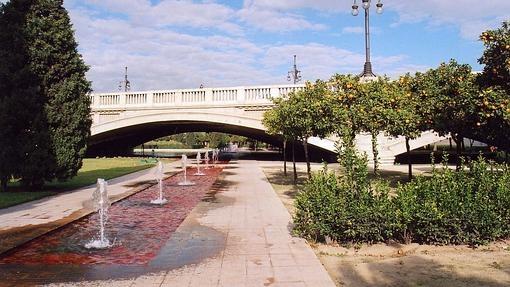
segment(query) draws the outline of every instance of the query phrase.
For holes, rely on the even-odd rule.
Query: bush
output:
[[[347,153],[350,159],[351,165],[348,170],[353,171],[338,179],[333,173],[321,172],[314,174],[304,186],[303,191],[296,197],[296,213],[294,219],[295,225],[294,229],[297,234],[312,240],[323,240],[326,236],[332,239],[343,242],[377,242],[391,238],[394,223],[392,217],[392,203],[388,194],[389,189],[388,185],[382,182],[369,183],[366,157],[351,153]]]
[[[432,244],[482,244],[510,236],[510,171],[506,165],[492,165],[480,158],[458,172],[451,170],[445,166],[434,171],[431,178],[419,177],[412,182],[398,186],[395,196],[389,196],[389,186],[383,182],[369,182],[368,171],[353,173],[349,176],[337,177],[332,173],[320,172],[313,175],[296,199],[295,232],[304,237],[315,240],[322,240],[327,236],[340,242],[349,243],[361,242],[370,243],[392,240],[405,243],[414,242]],[[360,165],[367,163],[358,156],[358,160],[353,160],[353,170],[362,171]],[[356,185],[351,183],[356,176]]]
[[[501,238],[510,236],[510,173],[507,166],[501,165],[491,165],[480,158],[464,168],[457,172],[445,167],[439,170],[434,171],[431,178],[418,178],[410,183],[399,187],[397,195],[394,200],[399,228],[396,232],[403,239],[411,240],[422,243],[439,244],[483,244]]]

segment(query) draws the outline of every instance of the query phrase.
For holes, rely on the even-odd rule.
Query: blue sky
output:
[[[360,73],[364,61],[363,18],[361,13],[356,18],[350,15],[352,0],[247,0],[243,1],[209,0],[199,1],[181,0],[67,0],[63,3],[70,13],[82,54],[90,69],[88,75],[96,92],[115,91],[123,75],[123,67],[128,65],[133,89],[138,90],[185,88],[194,88],[203,85],[209,87],[286,83],[287,72],[291,67],[292,55],[297,54],[299,67],[305,80],[328,79],[334,73]],[[481,1],[477,0],[444,1],[440,0],[383,0],[385,11],[378,16],[373,8],[371,17],[373,66],[376,73],[395,77],[406,72],[422,71],[454,58],[463,63],[471,64],[476,71],[482,68],[476,63],[483,50],[477,36],[488,28],[498,27],[503,20],[510,19],[510,0]]]

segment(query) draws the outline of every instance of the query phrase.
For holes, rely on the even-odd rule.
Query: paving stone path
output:
[[[221,199],[227,201],[232,200],[230,204],[211,210],[197,219],[200,224],[220,231],[226,234],[226,245],[224,251],[217,257],[208,259],[204,263],[170,271],[164,276],[157,278],[154,283],[162,282],[162,286],[315,286],[335,286],[311,248],[303,239],[292,237],[289,230],[291,218],[288,212],[273,190],[261,169],[255,161],[242,161],[231,164],[232,169],[225,169],[232,172],[224,178],[233,185],[221,193]]]
[[[333,282],[309,245],[303,239],[292,237],[290,231],[291,217],[273,189],[256,161],[237,161],[233,160],[225,168],[215,188],[217,192],[196,206],[169,241],[161,253],[147,266],[147,270],[140,274],[107,280],[95,280],[85,277],[79,282],[57,283],[50,286],[128,286],[290,286],[308,286],[312,287],[335,286]]]

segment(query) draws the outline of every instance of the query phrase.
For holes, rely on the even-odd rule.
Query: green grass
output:
[[[17,191],[13,192],[8,192],[0,193],[0,209],[16,205],[22,203],[35,200],[56,194],[56,192],[47,191],[33,192],[24,192]]]
[[[155,165],[155,161],[138,158],[95,158],[93,159],[84,159],[82,168],[78,172],[78,176],[63,182],[53,181],[46,184],[41,190],[30,192],[26,191],[20,186],[18,182],[11,182],[9,185],[9,192],[0,193],[0,208],[4,208],[56,194],[60,192],[71,190],[94,184],[98,178],[103,178],[107,180],[138,171],[149,168]]]

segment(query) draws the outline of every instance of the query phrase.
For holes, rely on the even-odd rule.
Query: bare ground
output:
[[[311,243],[312,247],[332,278],[338,286],[350,286],[354,287],[369,286],[413,286],[452,287],[476,287],[483,286],[506,287],[510,286],[510,240],[506,240],[479,247],[474,249],[467,246],[437,246],[413,244],[381,244],[346,247],[333,244]],[[264,172],[280,198],[292,215],[294,211],[293,201],[299,189],[299,183],[303,182],[307,174],[301,171],[297,187],[293,185],[291,172],[286,178],[279,166],[264,166]]]

